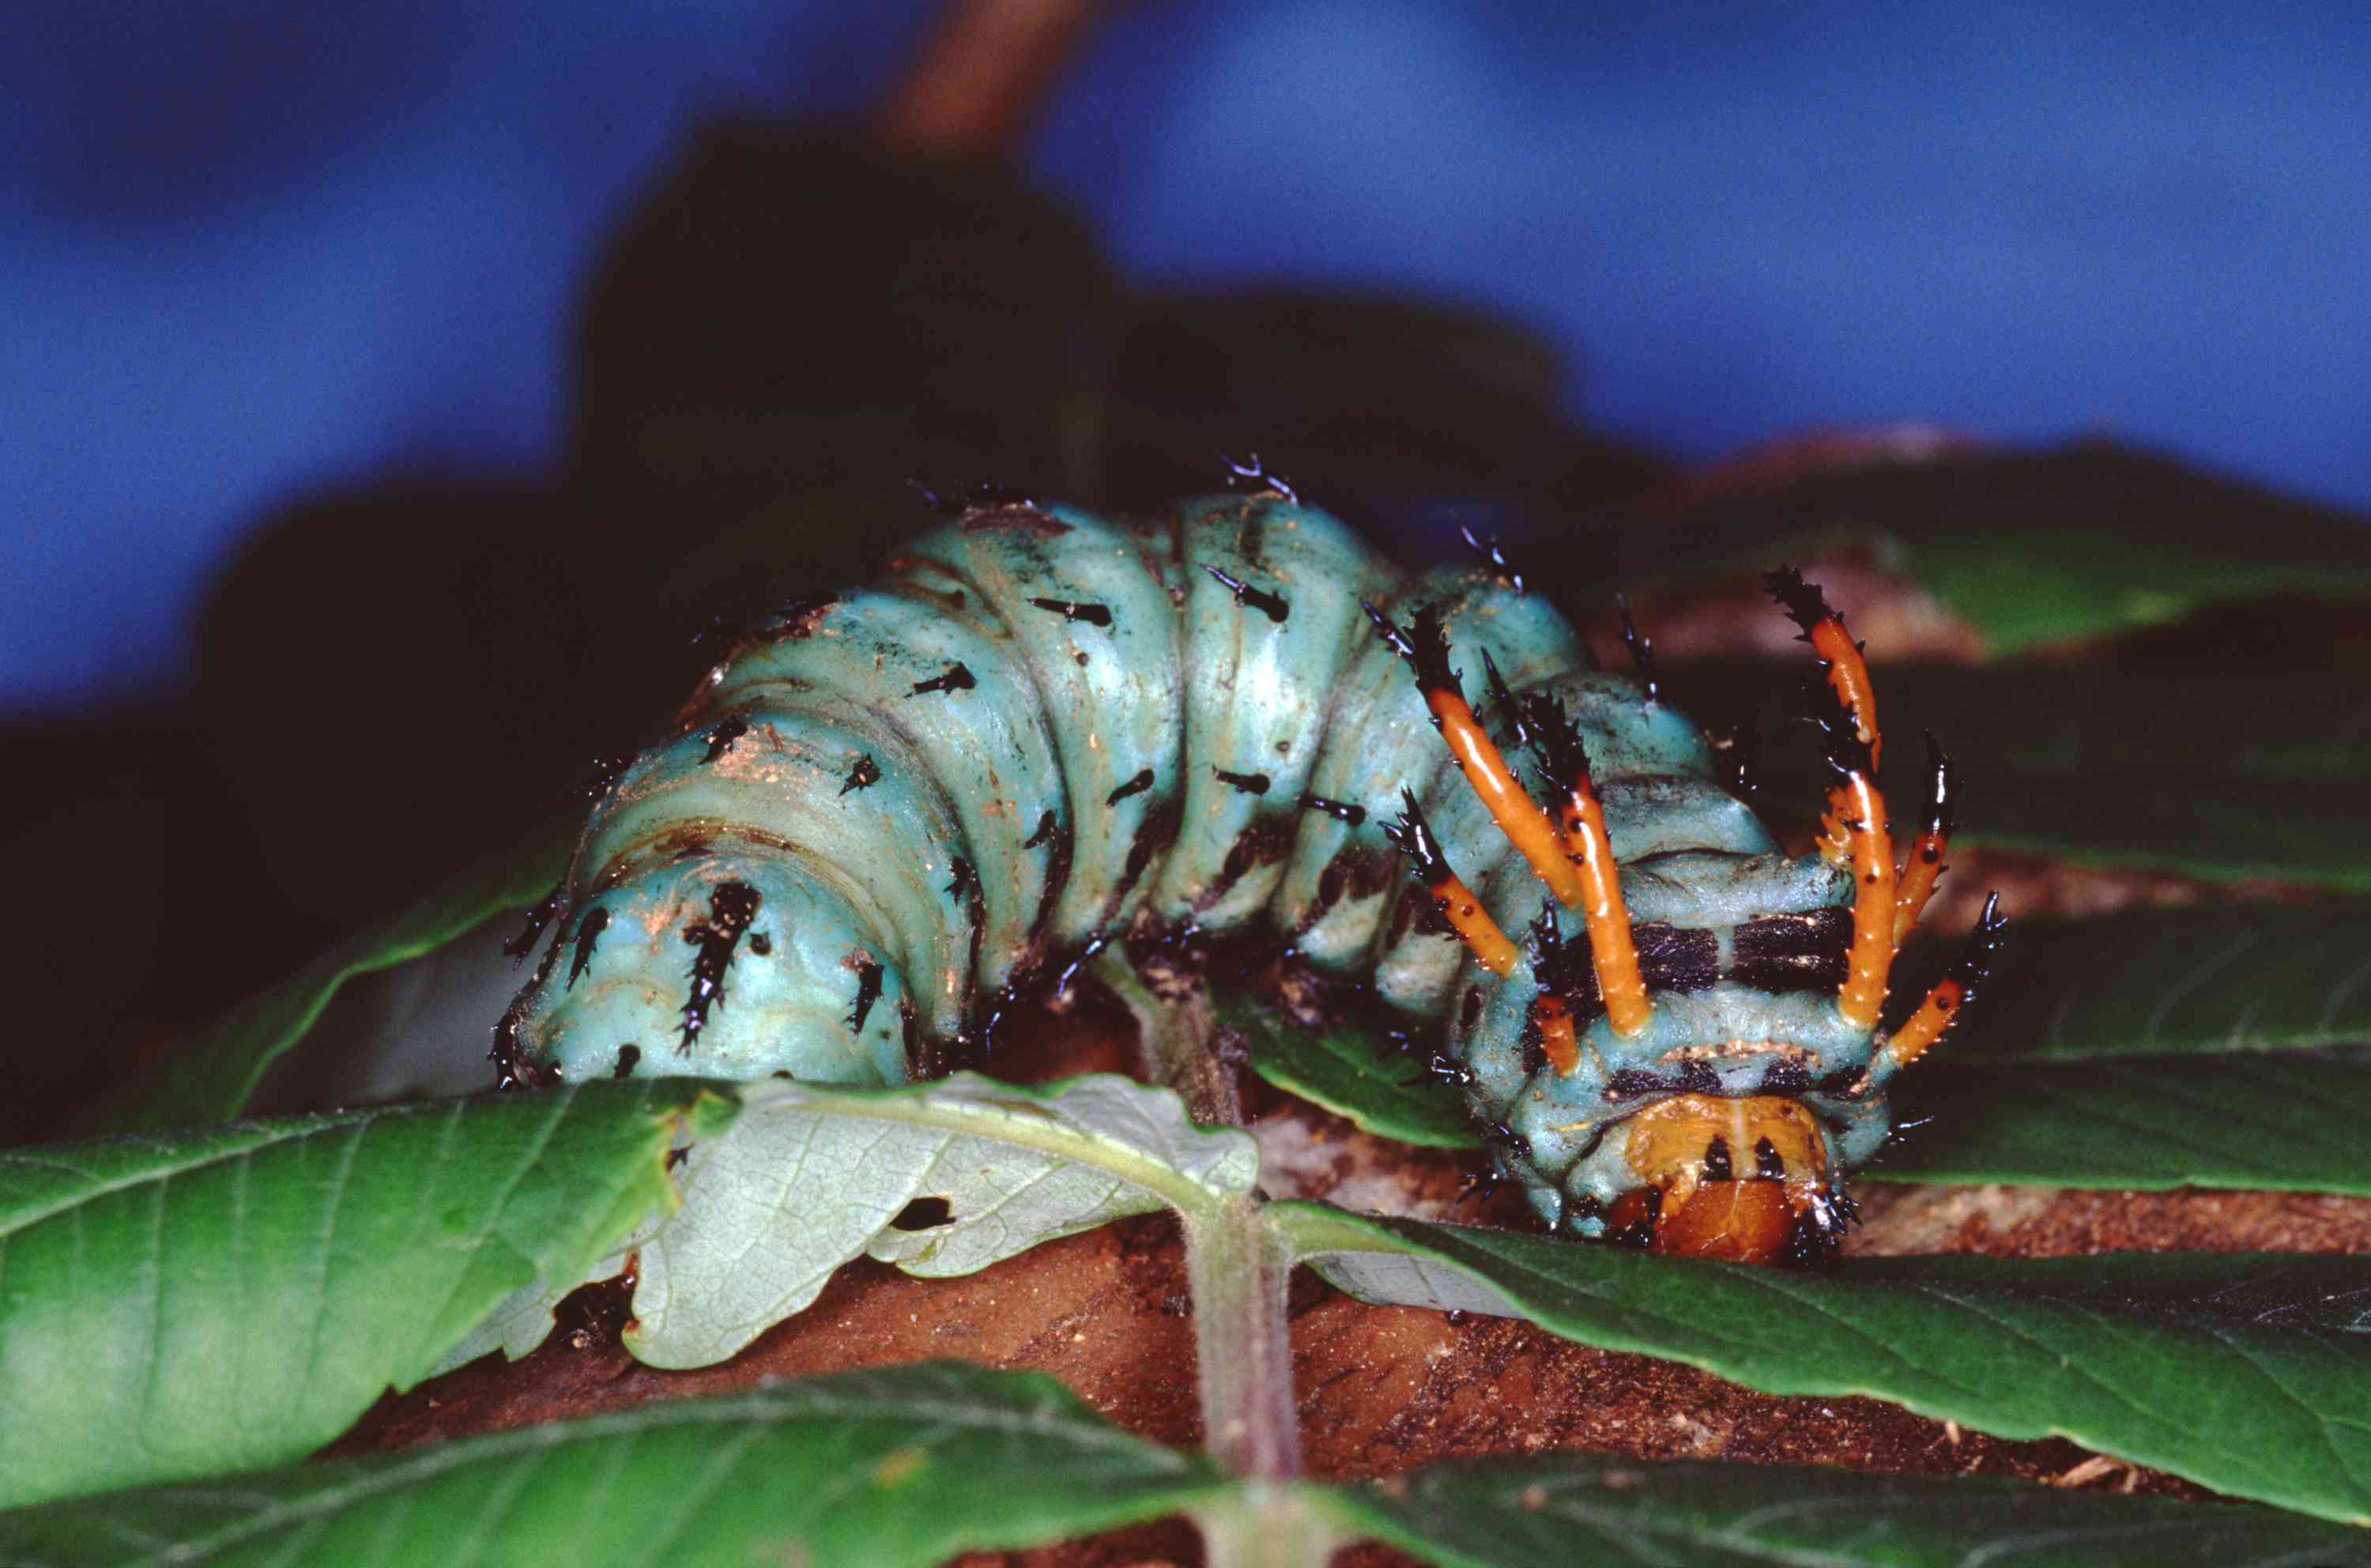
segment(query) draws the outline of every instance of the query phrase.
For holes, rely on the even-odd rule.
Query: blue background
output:
[[[2109,432],[2307,495],[2371,505],[2363,401],[2371,366],[2370,25],[2347,7],[2063,7],[1668,6],[1586,14],[1533,0],[1458,6],[1274,1],[1141,9],[1103,32],[1025,147],[1031,168],[1089,213],[1130,276],[1157,282],[1287,280],[1388,287],[1495,306],[1529,318],[1572,357],[1574,408],[1612,429],[1695,457],[1810,429],[1918,420],[2014,440]],[[0,13],[0,81],[12,135],[0,175],[0,711],[54,709],[187,684],[191,617],[232,544],[273,504],[325,485],[401,473],[548,472],[561,451],[563,339],[587,262],[606,228],[701,115],[737,106],[847,115],[870,103],[920,37],[928,6],[642,0],[596,7],[509,0],[337,6],[198,0],[178,6],[22,1]]]

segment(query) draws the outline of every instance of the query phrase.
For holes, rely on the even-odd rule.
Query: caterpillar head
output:
[[[1612,1205],[1608,1222],[1614,1234],[1663,1252],[1744,1262],[1809,1261],[1826,1250],[1837,1226],[1827,1138],[1817,1115],[1799,1100],[1766,1095],[1730,1098],[1683,1093],[1655,1102],[1631,1120],[1621,1155],[1641,1184],[1626,1190]]]
[[[1869,1032],[1843,1020],[1825,989],[1775,992],[1724,979],[1699,990],[1660,994],[1648,1031],[1625,1040],[1600,1017],[1580,1032],[1578,1070],[1560,1074],[1552,1065],[1509,1085],[1536,1206],[1566,1231],[1669,1253],[1752,1262],[1813,1262],[1831,1252],[1853,1209],[1842,1193],[1842,1173],[1868,1160],[1888,1135],[1887,1066]]]

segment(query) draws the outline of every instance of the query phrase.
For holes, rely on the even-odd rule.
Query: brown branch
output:
[[[1048,97],[1062,67],[1081,47],[1101,16],[1116,7],[1112,0],[952,0],[942,12],[921,52],[888,94],[878,126],[884,139],[897,147],[990,158],[1007,154]]]

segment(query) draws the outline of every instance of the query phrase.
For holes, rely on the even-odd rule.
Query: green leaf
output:
[[[1274,1086],[1344,1117],[1365,1131],[1416,1145],[1452,1148],[1478,1147],[1461,1098],[1445,1086],[1428,1081],[1408,1082],[1415,1066],[1406,1056],[1392,1053],[1375,1032],[1352,1025],[1338,1025],[1322,1033],[1310,1033],[1243,993],[1214,989],[1211,997],[1220,1020],[1245,1040],[1253,1070]]]
[[[1975,464],[1960,486],[1927,487],[1934,503],[1887,518],[1884,526],[1902,544],[1914,574],[1944,602],[1976,623],[2000,653],[2172,621],[2214,602],[2299,594],[2341,596],[2371,589],[2371,533],[2356,516],[2211,475],[2144,454],[2078,445]]]
[[[491,916],[534,903],[559,880],[582,827],[581,817],[556,820],[518,848],[486,859],[437,888],[392,917],[356,934],[174,1048],[156,1068],[128,1084],[77,1118],[76,1130],[93,1136],[202,1125],[238,1114],[272,1061],[304,1036],[344,982],[428,953],[480,925]]]
[[[1875,672],[1880,712],[1891,734],[1884,784],[1898,824],[1913,821],[1926,792],[1920,729],[1935,733],[1960,766],[1960,843],[2035,853],[2078,863],[2153,868],[2213,881],[2270,878],[2352,892],[2371,890],[2371,836],[2362,830],[2362,801],[2371,795],[2371,708],[2361,679],[2342,674],[2284,675],[2082,669],[2049,663],[1971,668],[1891,667],[1880,662]],[[1672,664],[1664,681],[1676,704],[1717,729],[1748,721],[1766,739],[1759,767],[1765,809],[1808,819],[1827,781],[1811,731],[1799,718],[1800,665],[1725,659]]]
[[[2010,1439],[2064,1435],[2100,1452],[2176,1473],[2218,1491],[2354,1524],[2371,1523],[2371,1259],[2342,1256],[2140,1254],[2023,1262],[1953,1257],[1856,1260],[1841,1278],[1683,1260],[1414,1220],[1358,1217],[1312,1203],[1276,1205],[1275,1218],[1334,1283],[1365,1300],[1517,1314],[1563,1336],[1596,1346],[1680,1360],[1769,1393],[1873,1396]]]
[[[639,1269],[627,1345],[644,1363],[665,1367],[701,1366],[728,1357],[776,1322],[807,1308],[839,1265],[865,1253],[920,1276],[969,1274],[1042,1242],[1165,1205],[1194,1214],[1251,1191],[1257,1178],[1258,1147],[1243,1131],[1195,1126],[1175,1092],[1104,1073],[1024,1089],[963,1073],[946,1080],[887,1090],[837,1090],[790,1082],[749,1086],[746,1113],[727,1136],[698,1143],[684,1164],[682,1209],[620,1243],[638,1251]],[[607,1263],[589,1275],[554,1276],[512,1299],[445,1360],[449,1366],[499,1346],[515,1357],[540,1341],[553,1326],[549,1309],[581,1279],[617,1273]],[[911,1231],[896,1226],[910,1204],[929,1197],[945,1201],[947,1222]]]
[[[2131,909],[2087,919],[2016,921],[2007,951],[1970,1014],[1965,1040],[1956,1033],[1937,1055],[1953,1062],[2069,1062],[2099,1058],[2269,1052],[2371,1042],[2371,903],[2332,900],[2302,905],[2240,904]],[[1955,954],[1947,941],[1906,951],[1892,986],[1897,997],[1920,997]]]
[[[2018,923],[2003,963],[1958,1035],[1893,1084],[1896,1123],[1919,1124],[1863,1174],[1887,1181],[1999,1182],[2157,1189],[2192,1185],[2371,1194],[2371,1166],[2362,1159],[2359,1128],[2371,1114],[2371,1050],[2353,1045],[2371,1035],[2371,905],[2336,901],[2299,905],[2250,905],[2129,910],[2085,921]],[[1920,996],[1947,959],[1940,943],[1906,953],[1894,986],[1897,996]]]
[[[735,1105],[697,1079],[656,1080],[253,1124],[0,1154],[0,1505],[286,1460],[335,1435],[387,1388],[415,1382],[496,1303],[542,1273],[573,1278],[646,1215],[674,1201],[665,1162],[675,1137],[714,1134],[731,1122]]]
[[[1613,550],[1560,548],[1564,559],[1584,563],[1596,582],[1699,578],[1709,569],[1758,568],[1832,548],[1861,549],[1914,576],[1947,605],[1974,624],[1999,654],[2175,621],[2215,603],[2284,595],[2359,596],[2371,589],[2371,532],[2360,516],[2219,477],[2149,453],[2088,442],[2041,451],[1948,454],[1917,462],[1829,466],[1779,485],[1756,486],[1749,479],[1665,512],[1659,527],[1608,540]]]
[[[2187,776],[2158,768],[2095,772],[2065,780],[1970,767],[1963,842],[2088,865],[2137,867],[2218,882],[2270,878],[2354,893],[2371,892],[2371,835],[2364,832],[2364,807],[2371,775],[2261,777]],[[1914,800],[1906,792],[1888,799]]]
[[[2066,1492],[2002,1479],[1858,1474],[1834,1468],[1648,1462],[1564,1454],[1452,1462],[1421,1469],[1371,1485],[1312,1494],[1343,1527],[1446,1568],[1565,1568],[1572,1563],[1656,1563],[1670,1568],[1743,1568],[1747,1564],[1816,1563],[1824,1568],[2037,1568],[2077,1562],[2088,1568],[2163,1568],[2169,1562],[2212,1563],[2217,1568],[2335,1568],[2371,1564],[2371,1537],[2345,1527],[2253,1507]]]
[[[1896,738],[1889,744],[1897,765],[1920,766],[1916,731],[1930,730],[1970,768],[2022,775],[2082,775],[2166,768],[2187,779],[2240,775],[2360,775],[2371,772],[2371,693],[2359,674],[2336,671],[2269,673],[2251,666],[2225,671],[2138,669],[2051,663],[1977,666],[1892,665],[1874,648],[1880,709]],[[1799,686],[1800,668],[1781,672]],[[1914,776],[1896,770],[1905,787]]]
[[[664,1401],[618,1414],[267,1472],[200,1487],[160,1487],[0,1515],[0,1559],[21,1564],[267,1564],[374,1562],[483,1568],[565,1563],[665,1563],[670,1568],[742,1568],[759,1562],[927,1567],[964,1551],[1016,1549],[1161,1517],[1231,1489],[1210,1461],[1133,1437],[1110,1425],[1049,1378],[941,1363],[835,1376],[726,1398]]]
[[[2000,1182],[2148,1190],[2193,1186],[2371,1195],[2371,1162],[2364,1159],[2363,1127],[2371,1122],[2371,1046],[2272,1055],[2138,1057],[2084,1062],[2007,1062],[1980,1067],[1926,1062],[1897,1080],[1893,1097],[1897,1125],[1918,1124],[1858,1175],[1888,1182]]]

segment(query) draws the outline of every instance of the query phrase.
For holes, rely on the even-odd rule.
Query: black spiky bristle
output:
[[[1763,573],[1762,583],[1799,628],[1800,640],[1808,640],[1812,629],[1822,621],[1833,617],[1841,627],[1843,618],[1829,606],[1820,587],[1806,582],[1797,567],[1784,564]]]

